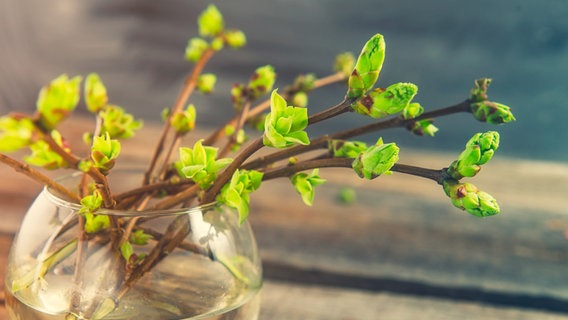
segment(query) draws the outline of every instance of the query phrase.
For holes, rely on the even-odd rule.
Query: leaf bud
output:
[[[189,40],[188,44],[186,47],[185,52],[185,56],[186,60],[193,62],[197,62],[201,57],[202,56],[204,51],[209,47],[209,45],[205,40],[196,37]]]
[[[471,111],[475,119],[476,119],[482,122],[486,122],[490,124],[501,124],[510,122],[516,120],[509,107],[499,103],[488,101],[480,101],[482,102],[472,103],[471,106]]]
[[[357,113],[369,116],[373,118],[379,118],[400,112],[407,107],[414,97],[418,90],[417,86],[411,83],[396,83],[385,89],[378,88],[371,91],[352,105],[352,107]]]
[[[64,74],[51,81],[51,83],[47,86],[42,88],[39,94],[37,102],[37,110],[40,116],[40,123],[46,130],[52,130],[76,108],[80,98],[80,87],[81,77],[77,76],[71,79],[69,79],[67,75]]]
[[[355,59],[354,55],[350,52],[346,52],[336,56],[334,64],[333,69],[336,72],[340,72],[344,74],[345,78],[348,78],[352,72],[355,65]]]
[[[202,92],[203,93],[207,94],[211,93],[214,89],[217,80],[216,75],[215,75],[211,73],[205,73],[207,74],[203,74],[198,77],[197,86],[198,90]]]
[[[215,5],[211,4],[204,10],[198,18],[198,24],[199,32],[200,36],[205,37],[214,37],[218,35],[223,31],[224,27],[224,21],[222,15]]]
[[[265,65],[256,69],[249,81],[248,87],[250,91],[250,97],[255,99],[271,91],[275,82],[276,78],[276,74],[273,67],[269,65]]]
[[[232,29],[231,30],[227,30],[224,34],[225,40],[229,47],[236,49],[243,47],[246,43],[246,36],[244,32],[240,30]]]
[[[452,179],[444,180],[443,187],[445,192],[451,200],[453,205],[477,217],[485,217],[498,214],[500,210],[498,203],[492,196],[485,192],[481,191],[471,183],[461,183]]]
[[[84,86],[84,91],[85,103],[89,112],[96,113],[102,110],[106,105],[108,101],[107,90],[100,78],[98,74],[94,73],[90,73],[86,78]]]
[[[373,87],[379,76],[383,63],[385,55],[385,42],[383,36],[379,34],[376,34],[365,44],[358,58],[354,68],[349,78],[348,83],[349,86],[347,94],[347,98],[357,98],[361,97],[369,90]]]
[[[375,145],[368,148],[357,156],[353,162],[352,166],[355,171],[361,178],[365,178],[371,180],[383,174],[391,174],[390,170],[398,160],[399,149],[395,143],[389,143],[387,144]]]
[[[178,134],[184,134],[194,129],[196,120],[196,109],[194,105],[190,103],[185,110],[175,113],[170,117],[171,125]]]
[[[303,108],[307,107],[308,103],[308,96],[304,91],[301,91],[297,92],[293,95],[291,103],[293,106]]]

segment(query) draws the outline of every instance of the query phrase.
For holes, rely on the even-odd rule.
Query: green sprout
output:
[[[486,122],[490,124],[501,124],[511,122],[516,120],[509,107],[505,105],[496,102],[486,101],[480,101],[482,102],[472,103],[471,106],[471,110],[474,118],[482,122]]]
[[[477,133],[466,143],[465,150],[461,153],[456,161],[452,162],[447,171],[450,176],[455,179],[458,180],[464,177],[473,177],[481,170],[481,166],[490,160],[499,146],[499,140],[500,140],[498,132],[493,131],[489,131],[484,133]]]
[[[371,91],[352,105],[353,110],[360,114],[367,115],[373,118],[380,118],[397,113],[405,109],[416,94],[418,90],[417,86],[411,83],[398,83],[392,85],[385,89],[378,88]]]
[[[108,133],[111,138],[122,139],[132,138],[136,131],[143,127],[143,122],[140,120],[135,120],[133,116],[125,111],[123,108],[113,105],[107,105],[99,114],[103,121],[102,133]]]
[[[110,134],[108,132],[100,136],[94,137],[91,152],[91,158],[94,167],[100,169],[103,174],[106,174],[114,167],[116,159],[120,153],[121,149],[120,141],[111,138]]]
[[[360,54],[353,70],[348,80],[348,87],[347,98],[360,98],[369,90],[373,87],[379,76],[383,63],[385,55],[385,42],[383,36],[379,34],[375,34],[371,39],[367,41]]]
[[[60,168],[64,168],[69,167],[67,163],[60,154],[52,150],[48,143],[42,140],[38,140],[29,146],[32,153],[29,155],[24,157],[24,160],[29,164],[36,166],[41,167],[48,170],[55,170]],[[50,135],[56,143],[64,149],[63,145],[64,145],[62,136],[58,131],[52,130]]]
[[[177,133],[181,134],[185,134],[189,132],[195,128],[196,116],[196,109],[193,104],[189,104],[186,109],[179,112],[175,112],[170,118],[171,125]]]
[[[419,136],[423,136],[425,135],[430,136],[434,136],[435,134],[439,129],[433,124],[433,120],[429,119],[423,119],[425,120],[421,120],[413,122],[407,127],[412,133]]]
[[[211,73],[207,73],[199,76],[197,83],[197,87],[200,92],[207,94],[209,94],[213,92],[216,82],[217,79],[215,75]]]
[[[224,34],[225,41],[231,48],[236,49],[243,47],[246,43],[246,37],[245,33],[240,30],[230,29],[231,30],[227,30]]]
[[[365,142],[357,141],[332,140],[331,140],[329,143],[329,149],[332,153],[334,158],[335,157],[355,158],[357,157],[368,148]]]
[[[198,18],[198,24],[199,32],[200,36],[205,37],[215,37],[222,33],[224,29],[224,22],[222,14],[219,11],[215,5],[209,5],[202,13]]]
[[[402,111],[402,115],[404,119],[408,120],[409,119],[413,119],[419,116],[423,113],[424,109],[420,104],[416,102],[412,102],[407,105]]]
[[[216,179],[219,171],[231,163],[233,159],[225,158],[216,160],[218,148],[202,145],[202,140],[198,140],[194,145],[193,149],[185,147],[179,148],[180,158],[175,164],[175,166],[180,176],[186,178],[191,179],[203,189],[208,189]]]
[[[14,152],[30,145],[37,130],[32,122],[29,118],[12,116],[8,115],[0,118],[0,152]]]
[[[98,74],[94,73],[90,73],[86,78],[84,85],[84,96],[86,105],[88,110],[93,113],[96,113],[104,109],[108,102],[108,98],[107,91],[105,86],[101,80]]]
[[[294,174],[290,179],[295,189],[301,196],[304,203],[309,206],[313,205],[315,187],[322,184],[326,182],[326,180],[319,177],[319,169],[315,169],[309,174],[301,172]]]
[[[250,193],[258,189],[262,181],[263,173],[252,170],[251,171],[245,170],[236,170],[232,176],[230,182],[223,187],[217,198],[217,201],[230,207],[237,209],[239,216],[239,222],[242,224],[248,216],[249,212]]]
[[[194,37],[189,40],[185,50],[185,56],[186,60],[193,62],[197,62],[201,57],[205,51],[206,50],[208,49],[209,45],[204,39],[196,37]]]
[[[272,89],[276,79],[276,74],[273,67],[269,65],[258,67],[252,75],[249,81],[248,86],[251,98],[255,99],[270,92]]]
[[[395,143],[382,144],[382,140],[379,140],[376,145],[371,146],[357,156],[353,162],[352,167],[359,177],[371,180],[383,174],[391,174],[390,170],[398,160],[399,148]]]
[[[308,124],[308,120],[307,109],[288,106],[285,99],[274,90],[271,96],[271,113],[266,117],[265,124],[265,130],[263,138],[264,145],[279,148],[285,148],[297,144],[301,144],[305,145],[309,144],[309,139],[307,134],[304,130]]]
[[[485,217],[498,214],[500,210],[498,203],[492,196],[485,192],[479,190],[477,187],[470,183],[461,183],[452,179],[448,179],[444,181],[443,186],[445,192],[451,200],[453,205],[456,207],[466,211],[471,214],[478,217]]]
[[[39,114],[41,126],[47,130],[52,130],[76,108],[80,98],[80,87],[81,77],[77,76],[70,79],[64,74],[51,81],[49,85],[41,89],[37,102],[37,110]]]

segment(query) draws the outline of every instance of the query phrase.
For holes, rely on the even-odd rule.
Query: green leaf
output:
[[[249,92],[251,98],[255,99],[271,91],[275,82],[276,78],[276,74],[273,67],[270,65],[266,65],[257,68],[250,78],[248,86]]]
[[[67,75],[64,74],[51,81],[49,85],[41,89],[37,102],[37,110],[40,116],[40,122],[43,127],[48,130],[52,130],[76,108],[80,98],[80,87],[81,77],[77,76],[71,79],[69,79]]]
[[[361,153],[359,155],[353,162],[352,166],[356,173],[362,178],[373,179],[382,174],[391,174],[390,170],[394,164],[398,161],[399,157],[398,158],[399,149],[395,143],[389,143],[387,144],[383,144],[371,146]]]
[[[206,189],[210,187],[216,178],[219,171],[231,163],[232,159],[226,158],[216,160],[218,148],[202,145],[203,140],[199,140],[194,145],[193,149],[183,147],[179,149],[180,156],[180,160],[174,163],[179,175],[185,178],[191,179],[203,189]]]
[[[516,120],[516,119],[508,106],[499,103],[488,101],[480,101],[482,102],[472,103],[471,108],[472,114],[477,120],[491,124],[501,124],[511,122]]]
[[[0,118],[0,152],[11,152],[19,150],[30,145],[33,137],[38,132],[30,118],[11,116],[4,116]]]
[[[453,162],[448,168],[447,172],[454,179],[459,180],[464,177],[473,177],[479,172],[481,168],[480,166],[486,163],[491,159],[498,148],[500,138],[498,132],[493,131],[489,131],[484,133],[476,133],[466,144],[464,151],[459,155],[457,160]]]
[[[121,253],[125,260],[128,262],[130,261],[130,258],[134,252],[133,248],[130,242],[127,241],[122,244],[120,249],[121,251]]]
[[[85,81],[84,88],[84,92],[85,102],[88,110],[93,113],[96,113],[102,110],[106,105],[108,101],[107,91],[105,86],[101,80],[98,74],[94,73],[90,73],[87,77]]]
[[[314,169],[310,174],[302,173],[304,172],[294,174],[290,179],[296,190],[301,196],[304,203],[309,206],[312,206],[314,197],[314,188],[319,185],[323,184],[326,180],[319,177],[319,169]]]
[[[148,241],[153,239],[154,237],[150,234],[145,233],[142,229],[138,229],[131,233],[130,237],[130,241],[132,244],[141,245],[146,245]]]
[[[245,221],[249,213],[249,205],[250,199],[249,194],[258,189],[262,181],[263,173],[253,170],[249,171],[247,170],[236,170],[231,179],[221,190],[221,191],[217,197],[217,201],[230,207],[237,209],[239,216],[239,220],[241,224]]]
[[[198,18],[198,22],[199,34],[203,37],[214,37],[218,35],[223,31],[224,27],[224,21],[222,15],[219,11],[216,6],[211,4],[204,10]]]
[[[114,167],[115,160],[119,156],[121,150],[121,146],[119,141],[111,138],[108,132],[98,137],[94,137],[93,144],[91,150],[91,158],[93,162],[94,167],[98,168],[105,174]]]
[[[185,110],[178,112],[174,113],[171,117],[170,123],[176,132],[182,134],[189,132],[195,128],[196,116],[196,109],[194,105],[190,103]]]
[[[110,219],[108,215],[99,215],[91,213],[85,213],[85,231],[89,234],[93,234],[98,232],[102,230],[108,229],[110,226]]]
[[[349,87],[347,94],[347,98],[358,98],[363,96],[366,92],[372,88],[377,80],[382,67],[385,55],[385,42],[383,36],[379,34],[375,34],[371,39],[367,41],[360,54],[348,81]]]
[[[44,140],[40,140],[30,145],[30,149],[32,153],[28,156],[25,156],[24,159],[26,163],[36,166],[41,167],[48,170],[53,170],[61,168],[66,168],[68,165],[61,155],[51,149],[49,145]],[[51,135],[58,145],[62,146],[63,150],[68,150],[63,147],[63,140],[60,134],[56,130],[52,130]]]
[[[385,89],[378,88],[371,91],[362,98],[356,101],[352,106],[352,107],[357,113],[369,116],[373,118],[380,118],[397,113],[404,110],[412,100],[416,94],[418,90],[417,86],[411,83],[396,83]]]
[[[304,130],[308,124],[308,116],[307,109],[288,106],[284,98],[279,95],[275,89],[271,96],[271,111],[265,120],[265,130],[263,138],[264,145],[279,148],[285,148],[297,144],[301,144],[305,145],[309,144],[309,139],[307,134]]]
[[[364,142],[358,141],[331,140],[329,143],[329,150],[333,153],[333,157],[357,158],[356,157],[367,149],[367,145]]]
[[[123,108],[113,105],[107,105],[99,114],[103,121],[102,132],[104,134],[108,133],[112,139],[125,139],[130,138],[134,135],[136,131],[143,127],[143,122],[140,120],[135,120],[133,116],[125,111]]]

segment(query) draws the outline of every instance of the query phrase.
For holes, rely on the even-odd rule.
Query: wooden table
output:
[[[428,181],[396,174],[369,182],[360,180],[344,170],[326,170],[321,173],[329,182],[317,190],[315,207],[305,207],[287,181],[268,182],[252,198],[251,222],[261,249],[265,274],[261,319],[568,319],[568,241],[566,237],[568,219],[564,194],[568,186],[568,165],[496,158],[474,182],[501,200],[503,212],[500,216],[484,219],[474,218],[452,207],[440,189]],[[0,222],[0,288],[4,288],[3,279],[8,249],[25,210],[39,189],[5,167],[0,167]],[[122,160],[132,162],[141,160],[146,153],[144,147],[157,136],[153,128],[123,146]],[[404,163],[416,163],[416,159],[434,168],[444,166],[452,160],[452,155],[432,155],[405,150],[400,157]],[[358,202],[349,206],[340,204],[335,199],[343,184],[357,189]],[[82,119],[71,120],[71,133],[86,125]],[[4,295],[1,291],[0,319],[8,318],[3,305]]]

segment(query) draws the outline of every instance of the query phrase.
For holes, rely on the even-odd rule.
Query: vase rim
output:
[[[218,206],[218,202],[211,202],[213,203],[199,205],[190,207],[186,207],[166,209],[157,209],[141,210],[141,211],[129,209],[113,209],[101,208],[95,212],[99,215],[124,216],[133,216],[142,217],[146,216],[150,217],[189,214],[197,213],[202,214]],[[74,211],[79,211],[82,207],[81,205],[75,202],[69,201],[60,196],[50,188],[48,186],[44,186],[42,192],[50,201],[59,206],[68,208]],[[58,182],[77,178],[83,174],[82,172],[73,172],[73,173],[61,176],[55,179]],[[113,172],[122,173],[142,173],[144,172],[142,168],[132,168],[126,169],[117,169]]]

